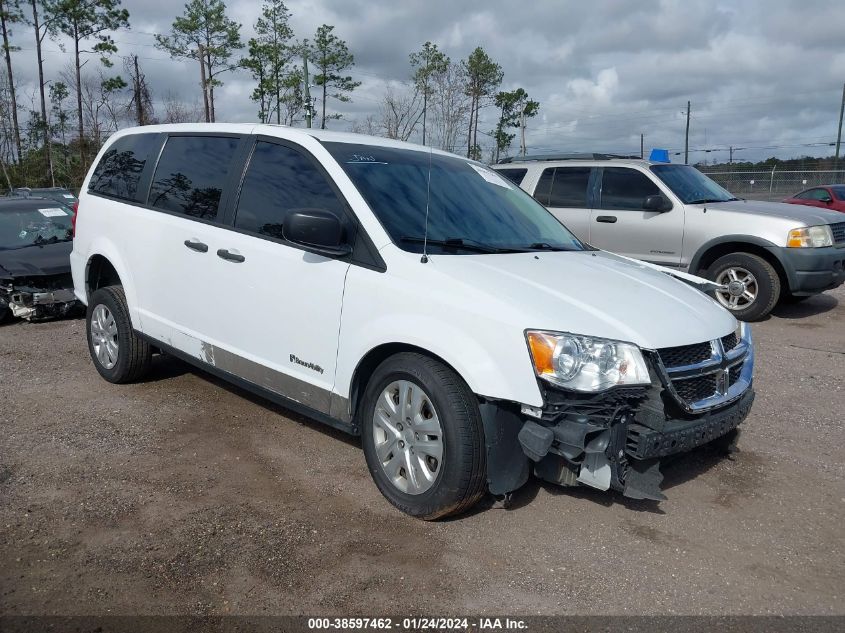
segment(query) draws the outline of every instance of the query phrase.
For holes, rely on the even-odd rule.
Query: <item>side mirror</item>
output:
[[[820,198],[820,201],[826,204],[831,204],[833,200],[832,199],[829,195],[823,196],[825,197]]]
[[[339,216],[325,209],[312,208],[298,210],[290,213],[284,220],[282,229],[284,238],[291,242],[298,244],[318,253],[329,256],[341,256],[349,254],[352,250],[351,246],[344,241],[344,228]]]
[[[646,210],[660,212],[668,211],[672,209],[672,205],[670,201],[666,199],[663,195],[658,194],[646,197],[642,207]]]

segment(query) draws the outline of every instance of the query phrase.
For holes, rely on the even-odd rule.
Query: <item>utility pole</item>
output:
[[[643,159],[644,157],[644,135],[642,132],[640,136],[641,137],[640,150],[640,158]]]
[[[729,164],[732,164],[733,152],[733,148],[731,145],[729,148]]]
[[[204,101],[205,118],[207,122],[211,122],[207,85],[205,70],[204,48],[202,44],[198,44],[198,59],[200,63],[201,77],[201,83]]]
[[[312,104],[310,95],[308,66],[307,59],[307,54],[303,51],[303,64],[304,86],[305,107],[307,128],[312,128]]]
[[[523,159],[526,155],[525,129],[525,106],[523,105],[520,115],[521,141],[521,152]]]
[[[687,103],[686,121],[685,144],[685,164],[688,164],[689,142],[689,135],[690,115],[691,105],[689,100]]]
[[[838,170],[838,164],[840,152],[840,148],[843,122],[843,114],[845,111],[845,83],[843,87],[842,101],[841,102],[839,120],[837,140],[835,149],[834,170]]]

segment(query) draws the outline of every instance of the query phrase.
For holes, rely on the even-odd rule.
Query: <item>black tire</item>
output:
[[[0,307],[0,324],[5,324],[6,322],[11,320],[11,311],[6,307]]]
[[[716,281],[730,268],[742,268],[748,271],[753,275],[757,285],[757,294],[753,301],[738,309],[730,308],[726,306],[736,318],[745,321],[754,321],[759,320],[767,316],[775,306],[781,294],[780,278],[772,265],[760,256],[748,253],[740,252],[726,255],[716,260],[709,268],[707,272],[707,278]]]
[[[410,515],[427,521],[465,512],[478,502],[486,490],[486,449],[482,423],[476,397],[461,377],[442,363],[421,354],[406,352],[391,356],[377,367],[367,385],[359,412],[364,451],[369,470],[379,490],[395,507]],[[401,380],[409,381],[424,391],[431,400],[441,424],[442,432],[443,454],[436,478],[429,489],[419,494],[407,494],[393,484],[383,469],[376,452],[373,422],[377,400],[390,383]]]
[[[89,352],[96,369],[104,379],[112,383],[127,383],[136,381],[147,373],[151,364],[151,349],[148,343],[137,335],[132,328],[124,292],[121,285],[101,287],[91,295],[86,313],[86,329]],[[116,363],[109,369],[98,359],[92,338],[92,316],[98,305],[104,306],[113,315],[117,329],[117,339],[118,349]]]

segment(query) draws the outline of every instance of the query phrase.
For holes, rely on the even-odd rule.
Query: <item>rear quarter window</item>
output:
[[[135,134],[119,138],[106,150],[96,167],[89,182],[89,191],[107,196],[125,200],[136,201],[138,197],[138,187],[144,168],[158,144],[158,134]]]
[[[512,182],[517,185],[521,184],[527,172],[527,168],[509,168],[507,169],[496,169],[497,172],[508,179]]]

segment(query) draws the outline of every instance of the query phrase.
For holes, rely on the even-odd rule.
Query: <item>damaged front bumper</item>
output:
[[[481,411],[487,436],[488,482],[492,494],[504,494],[521,487],[532,470],[537,477],[563,486],[586,485],[603,490],[614,489],[631,498],[660,500],[665,498],[660,489],[662,478],[659,468],[661,458],[687,451],[729,434],[747,417],[754,399],[752,381],[754,358],[750,329],[745,327],[741,338],[731,335],[701,344],[643,352],[654,380],[650,386],[615,388],[599,394],[576,393],[539,381],[545,404],[541,409],[523,408],[519,411],[500,403],[482,402]]]
[[[63,317],[76,308],[79,304],[72,287],[63,287],[63,281],[50,279],[43,280],[33,279],[24,281],[4,282],[0,285],[0,312],[6,307],[14,317],[21,318],[29,321],[42,319]]]

